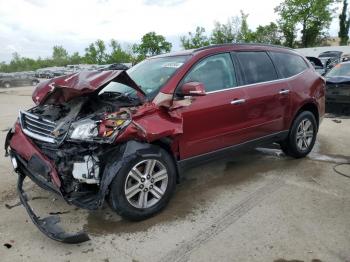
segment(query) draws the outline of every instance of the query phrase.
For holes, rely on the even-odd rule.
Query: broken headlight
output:
[[[98,134],[98,129],[96,121],[94,121],[90,119],[86,119],[72,123],[70,135],[69,135],[71,139],[78,140],[93,140]]]
[[[93,142],[112,143],[121,130],[127,127],[131,122],[131,113],[125,109],[118,112],[104,115],[100,120],[85,119],[77,121],[72,123],[69,135],[69,138],[73,140],[88,141]]]

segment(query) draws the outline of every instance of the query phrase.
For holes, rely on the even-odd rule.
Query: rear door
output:
[[[244,126],[245,118],[245,103],[246,95],[244,89],[237,88],[237,80],[234,66],[231,57],[229,53],[221,53],[204,58],[191,68],[185,78],[181,81],[180,86],[184,83],[189,82],[202,82],[206,88],[207,96],[196,97],[190,106],[180,109],[183,117],[183,134],[180,139],[180,156],[183,159],[203,154],[229,146],[240,142],[240,137],[233,134],[240,132]]]
[[[285,117],[289,115],[290,107],[290,90],[287,82],[279,80],[279,77],[275,67],[268,53],[263,51],[243,51],[241,52],[236,52],[233,54],[236,60],[238,61],[243,78],[245,93],[246,91],[247,97],[245,115],[247,127],[246,131],[247,139],[250,140],[267,136],[277,133],[285,129]]]

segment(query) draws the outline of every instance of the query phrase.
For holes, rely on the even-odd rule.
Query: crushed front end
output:
[[[89,240],[88,234],[81,232],[74,234],[65,233],[63,229],[58,226],[59,216],[50,216],[42,219],[35,215],[28,202],[22,186],[25,178],[29,178],[42,188],[57,193],[68,203],[83,208],[92,210],[98,208],[102,205],[108,190],[108,185],[101,185],[102,178],[106,164],[110,157],[120,153],[120,146],[116,141],[117,136],[121,133],[132,123],[132,112],[136,111],[136,107],[142,104],[139,100],[118,94],[107,93],[101,96],[97,93],[111,81],[119,81],[130,84],[130,80],[123,71],[94,72],[83,75],[79,74],[68,77],[62,77],[47,82],[34,92],[33,99],[38,105],[26,111],[20,111],[19,116],[13,128],[8,132],[5,143],[6,154],[10,156],[14,169],[19,174],[17,189],[21,202],[36,226],[49,237],[55,240],[67,243],[78,243]],[[75,81],[70,87],[62,85],[68,81]],[[76,87],[81,88],[82,84],[88,87],[78,92]],[[47,92],[42,91],[48,87]]]

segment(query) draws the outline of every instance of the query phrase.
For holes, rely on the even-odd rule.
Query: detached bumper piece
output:
[[[84,242],[90,240],[89,236],[84,232],[81,231],[76,233],[66,233],[58,224],[60,221],[60,217],[56,215],[43,218],[38,217],[33,211],[29,204],[25,193],[23,189],[23,182],[27,176],[19,172],[18,182],[17,185],[17,189],[21,203],[25,208],[29,215],[33,223],[37,226],[40,231],[53,240],[58,241],[64,243],[75,244]]]

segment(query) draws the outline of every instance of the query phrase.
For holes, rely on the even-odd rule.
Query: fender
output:
[[[147,157],[152,156],[160,157],[160,148],[154,145],[148,143],[140,142],[134,140],[130,140],[114,150],[111,153],[112,156],[108,159],[108,163],[105,168],[103,174],[101,181],[100,188],[98,194],[98,199],[97,203],[98,207],[102,206],[105,198],[109,191],[109,187],[111,183],[116,176],[124,165],[135,159],[139,156]],[[155,150],[159,150],[159,153],[155,154]]]

